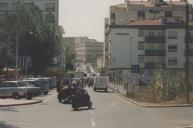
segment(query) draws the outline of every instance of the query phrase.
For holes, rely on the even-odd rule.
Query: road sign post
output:
[[[28,68],[30,68],[32,65],[31,61],[31,57],[29,56],[24,56],[22,61],[24,62],[22,64],[25,69],[25,78],[27,76]]]

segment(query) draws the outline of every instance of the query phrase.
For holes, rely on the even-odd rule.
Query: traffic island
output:
[[[163,103],[149,103],[138,101],[134,99],[126,97],[125,93],[124,92],[119,90],[120,91],[113,91],[115,94],[132,103],[140,107],[149,107],[154,108],[169,107],[193,107],[193,104],[176,104],[171,102]]]
[[[0,107],[5,107],[14,106],[29,105],[35,104],[43,102],[43,100],[41,99],[35,99],[29,100],[21,99],[17,100],[13,99],[0,99]]]

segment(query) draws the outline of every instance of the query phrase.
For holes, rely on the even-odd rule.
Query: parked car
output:
[[[33,95],[33,91],[37,89],[38,89],[38,88],[31,86],[28,85],[27,87],[27,84],[25,82],[19,81],[3,81],[5,82],[1,82],[0,85],[0,97],[7,98],[7,97],[11,97],[15,99],[19,99],[23,97],[26,97],[28,99],[32,99]]]
[[[41,94],[41,90],[40,86],[37,85],[39,85],[38,80],[27,80],[23,79],[25,80],[21,80],[27,84],[27,86],[31,86],[35,87],[35,88],[31,90],[33,94],[33,95],[37,96]]]
[[[50,88],[50,84],[48,79],[46,78],[28,78],[24,80],[35,80],[36,82],[36,86],[39,87],[40,87],[41,93],[45,94],[44,95],[48,94]]]
[[[56,78],[49,78],[50,82],[50,87],[51,89],[56,88],[57,83]]]
[[[98,90],[96,89],[103,90],[106,92],[108,91],[109,80],[108,77],[102,77],[98,76],[100,77],[95,77],[94,82],[94,88],[93,86],[94,91]]]

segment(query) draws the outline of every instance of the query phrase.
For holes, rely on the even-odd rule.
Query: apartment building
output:
[[[135,81],[139,81],[135,84],[143,83],[146,84],[150,82],[153,78],[158,67],[162,67],[162,68],[167,70],[169,75],[173,78],[177,75],[179,71],[185,68],[185,30],[185,16],[186,3],[183,1],[174,1],[166,2],[159,0],[153,0],[149,1],[127,1],[123,4],[112,6],[110,9],[110,18],[109,25],[106,25],[105,36],[105,53],[105,57],[106,67],[115,73],[113,75],[119,74],[120,76],[124,76],[127,70],[128,79],[133,79],[131,71],[133,65],[140,65],[140,70]],[[193,50],[192,38],[193,34],[192,11],[192,6],[193,5],[189,4],[189,17],[190,21],[189,26],[190,31],[189,44],[189,55],[190,63],[193,63],[193,55],[191,51]]]
[[[89,39],[86,37],[82,37],[78,39],[77,38],[75,45],[75,51],[77,59],[77,61],[85,63],[89,63],[95,65],[97,64],[97,58],[99,57],[103,57],[104,45],[104,43],[103,42],[99,42],[94,39]]]

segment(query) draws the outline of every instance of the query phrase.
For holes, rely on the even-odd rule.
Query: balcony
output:
[[[145,50],[145,56],[165,56],[165,50]]]
[[[193,37],[189,37],[188,41],[189,43],[193,43]]]
[[[145,42],[148,43],[165,43],[166,41],[165,37],[161,36],[146,36],[145,38]]]
[[[165,64],[164,63],[160,64],[151,62],[147,62],[149,63],[145,63],[145,68],[149,69],[160,68],[164,68],[165,66]]]
[[[189,51],[188,55],[191,56],[193,56],[193,50],[189,50]],[[186,54],[186,53],[185,52],[185,54]]]

